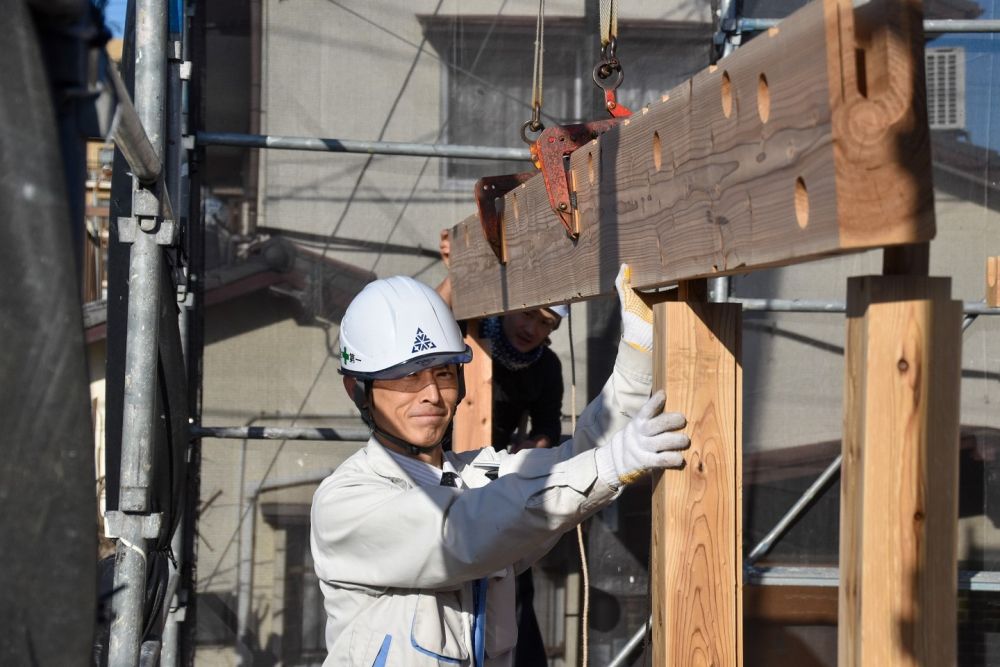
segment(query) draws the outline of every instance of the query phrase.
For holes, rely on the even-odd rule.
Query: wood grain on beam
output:
[[[570,162],[581,231],[577,241],[570,240],[548,202],[541,175],[505,195],[502,219],[509,262],[502,267],[486,242],[476,216],[454,227],[451,271],[457,316],[463,318],[609,294],[621,260],[630,262],[635,288],[648,289],[688,279],[744,272],[857,249],[929,241],[934,234],[929,144],[922,84],[923,64],[918,1],[874,0],[856,13],[850,0],[817,0],[680,86],[601,137],[573,153]]]
[[[950,299],[950,279],[913,276],[869,276],[848,281],[848,339],[841,494],[839,666],[846,667],[891,665],[900,666],[945,667],[956,662],[956,588],[958,449],[962,303]]]
[[[457,452],[477,450],[492,444],[492,361],[488,347],[479,336],[479,320],[470,320],[465,341],[473,351],[473,360],[464,366],[466,396],[457,408],[454,421],[452,442],[453,450]]]
[[[654,304],[654,388],[666,388],[666,410],[684,413],[692,444],[685,457],[688,465],[681,471],[665,471],[656,481],[653,500],[653,534],[651,584],[653,627],[653,665],[679,667],[702,664],[729,667],[742,665],[741,423],[742,419],[740,348],[741,310],[737,305],[688,302],[669,302]]]

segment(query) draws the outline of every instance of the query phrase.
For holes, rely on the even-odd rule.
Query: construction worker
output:
[[[678,431],[686,424],[682,415],[662,412],[663,392],[649,398],[651,378],[651,313],[626,284],[624,268],[616,282],[625,313],[623,336],[613,372],[600,394],[582,413],[574,437],[559,447],[510,453],[489,448],[461,453],[443,452],[440,444],[464,392],[462,365],[472,358],[449,308],[433,289],[407,277],[393,277],[372,282],[349,304],[340,329],[340,367],[346,389],[373,433],[365,448],[351,456],[317,488],[312,505],[311,547],[327,613],[327,667],[351,665],[496,667],[510,665],[517,636],[514,614],[514,577],[551,547],[561,534],[615,500],[623,487],[652,468],[681,468],[688,438]]]

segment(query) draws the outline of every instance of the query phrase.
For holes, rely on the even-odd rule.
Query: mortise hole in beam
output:
[[[761,73],[758,79],[757,102],[758,112],[762,123],[767,123],[769,118],[770,108],[770,100],[768,83],[765,74]]]
[[[730,77],[727,71],[723,71],[721,85],[721,95],[722,109],[725,117],[728,118],[731,116],[733,108],[732,91],[732,86]]]
[[[516,191],[512,196],[513,210],[515,221],[519,221],[519,204],[518,199]]]
[[[588,180],[590,185],[593,186],[596,180],[595,168],[594,164],[593,151],[588,152],[587,162],[587,166]]]
[[[864,49],[859,48],[855,50],[855,57],[857,84],[858,91],[861,96],[867,99],[868,95],[867,74],[866,53]]]
[[[656,172],[660,172],[662,165],[662,148],[661,139],[658,131],[654,131],[652,145],[654,167]]]
[[[805,229],[809,221],[809,200],[806,185],[802,177],[797,177],[795,184],[795,193],[794,198],[796,219],[798,224],[801,229]]]

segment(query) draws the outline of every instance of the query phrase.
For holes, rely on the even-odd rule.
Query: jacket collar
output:
[[[372,435],[369,439],[365,448],[367,460],[373,471],[380,476],[386,478],[404,480],[408,487],[414,484],[410,476],[389,453],[387,449]],[[460,468],[456,467],[456,471],[461,472]]]

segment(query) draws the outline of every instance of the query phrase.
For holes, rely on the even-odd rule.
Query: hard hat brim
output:
[[[445,352],[434,352],[409,359],[402,363],[381,370],[364,372],[340,368],[340,374],[367,380],[390,380],[404,377],[428,368],[453,364],[463,364],[468,363],[472,360],[473,354],[471,349],[467,344],[464,351],[460,352],[449,351]]]

